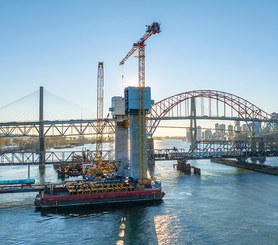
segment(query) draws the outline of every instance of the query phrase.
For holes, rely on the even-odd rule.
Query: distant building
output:
[[[216,123],[215,126],[215,138],[220,140],[224,140],[225,139],[226,125],[224,124],[220,124]]]
[[[240,121],[235,121],[234,124],[234,131],[237,132],[241,131]]]
[[[212,135],[213,135],[211,130],[210,129],[206,129],[203,133],[202,131],[202,139],[207,140],[211,140],[212,139]]]
[[[196,140],[199,141],[201,140],[202,134],[202,130],[201,126],[197,126],[197,131]]]
[[[234,129],[233,125],[228,125],[228,131],[227,135],[228,133],[228,138],[233,138],[234,136]]]

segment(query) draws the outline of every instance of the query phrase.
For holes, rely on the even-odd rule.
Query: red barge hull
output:
[[[157,201],[162,200],[165,194],[161,189],[147,189],[143,190],[126,191],[118,192],[96,193],[71,195],[67,192],[58,193],[54,195],[44,195],[44,196],[40,194],[36,196],[35,203],[36,207],[40,208],[63,207],[69,206],[90,205],[110,204],[123,203],[143,202],[150,201]]]

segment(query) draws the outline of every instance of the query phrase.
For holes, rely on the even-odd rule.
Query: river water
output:
[[[124,205],[116,207],[65,209],[61,210],[41,211],[36,210],[33,204],[35,193],[15,194],[0,194],[0,244],[117,244],[174,244],[278,244],[278,177],[235,168],[210,162],[209,160],[193,160],[190,164],[201,168],[201,176],[186,176],[173,168],[174,161],[166,161],[156,162],[156,166],[152,170],[155,176],[162,181],[163,189],[166,194],[162,203],[153,205]],[[27,178],[27,167],[15,166],[13,167],[0,167],[0,179]],[[38,166],[32,166],[30,178],[35,178],[37,182],[44,181],[57,181],[57,176],[52,166],[46,166],[44,175],[39,173]],[[166,148],[170,147],[185,148],[184,142],[175,140],[155,141],[155,148]],[[278,158],[269,158],[267,162],[277,166]]]

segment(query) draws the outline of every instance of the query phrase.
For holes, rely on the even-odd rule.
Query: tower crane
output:
[[[125,61],[136,51],[139,50],[139,57],[138,55],[139,63],[139,87],[144,87],[145,85],[145,41],[149,38],[154,34],[157,34],[161,32],[160,25],[159,23],[155,22],[150,25],[147,25],[146,33],[135,43],[134,43],[132,48],[122,60],[119,65],[124,65]]]
[[[97,163],[100,163],[102,160],[103,137],[103,104],[104,84],[104,69],[103,62],[99,62],[98,64],[98,68],[97,87],[97,128],[96,133],[97,131],[96,140],[96,159]]]
[[[147,147],[146,140],[147,142],[146,135],[146,121],[145,98],[145,41],[149,39],[152,35],[157,34],[161,32],[160,23],[155,22],[150,25],[147,25],[146,33],[135,43],[134,43],[132,48],[122,60],[119,65],[124,65],[125,61],[136,51],[138,50],[138,56],[137,56],[139,64],[138,69],[138,168],[139,174],[138,172],[139,179],[147,179]]]

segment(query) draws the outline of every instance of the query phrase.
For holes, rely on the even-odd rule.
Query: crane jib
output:
[[[151,36],[154,34],[160,33],[161,32],[160,25],[159,23],[155,22],[150,25],[147,26],[146,33],[140,38],[138,42],[134,43],[132,48],[131,49],[124,58],[119,64],[120,66],[124,64],[127,59],[137,50],[141,47],[145,46],[144,42]]]

